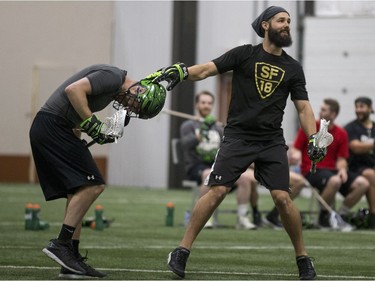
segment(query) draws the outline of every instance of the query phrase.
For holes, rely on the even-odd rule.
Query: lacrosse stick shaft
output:
[[[191,120],[193,120],[203,122],[204,120],[204,119],[197,116],[181,112],[173,110],[165,109],[161,111],[162,112],[169,115],[186,119]],[[225,125],[221,122],[217,121],[216,124],[220,126],[221,126]]]
[[[91,147],[94,143],[95,145],[95,140],[90,141],[87,145],[86,143],[86,146],[87,148]]]
[[[314,196],[322,205],[330,214],[334,212],[334,211],[330,205],[324,200],[316,190],[310,183],[306,182],[306,184],[311,190]]]
[[[316,172],[316,162],[314,161],[312,161],[311,166],[310,172],[313,174],[317,173]]]

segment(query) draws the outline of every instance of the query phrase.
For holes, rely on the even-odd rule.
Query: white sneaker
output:
[[[207,222],[206,223],[204,227],[204,229],[209,229],[213,228],[214,224],[213,222],[214,220],[212,216],[211,216]]]
[[[239,216],[237,221],[237,225],[236,228],[238,229],[253,230],[257,229],[257,226],[255,224],[251,223],[248,217],[246,216]]]
[[[344,221],[340,215],[335,212],[332,212],[330,216],[329,222],[331,227],[333,230],[337,230],[343,232],[350,232],[356,229],[355,228],[355,227],[348,223]]]

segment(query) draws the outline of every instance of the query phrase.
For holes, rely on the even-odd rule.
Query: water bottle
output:
[[[103,215],[104,209],[102,205],[96,205],[95,210],[95,230],[103,230],[104,228],[104,224]]]
[[[166,226],[173,226],[174,214],[174,203],[172,202],[168,202],[166,206],[167,213],[166,216]]]
[[[31,203],[27,203],[25,207],[25,230],[32,230],[32,214],[33,204]]]
[[[39,220],[40,206],[39,204],[33,204],[32,210],[31,213],[32,217],[31,222],[31,230],[39,230],[40,218]]]
[[[191,215],[190,210],[186,210],[184,216],[184,226],[186,227],[188,224],[190,220]]]

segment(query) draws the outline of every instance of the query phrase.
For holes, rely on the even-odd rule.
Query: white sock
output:
[[[238,207],[238,216],[240,217],[247,216],[248,214],[248,204],[239,204]]]

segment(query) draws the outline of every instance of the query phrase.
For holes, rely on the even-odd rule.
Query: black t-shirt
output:
[[[232,94],[229,108],[227,124],[224,135],[249,140],[269,140],[284,141],[283,132],[281,127],[284,111],[289,94],[290,92],[292,100],[308,100],[308,95],[305,87],[306,83],[302,66],[295,60],[283,51],[281,56],[271,55],[263,50],[262,43],[256,46],[245,45],[234,48],[221,56],[213,60],[219,72],[222,73],[233,70],[232,87]]]
[[[363,126],[358,120],[354,120],[346,125],[345,128],[348,134],[349,142],[353,140],[358,140],[362,142],[366,142],[373,143],[375,138],[375,122],[373,122],[372,129],[368,129]],[[356,171],[362,168],[367,167],[375,168],[375,150],[365,154],[356,154],[350,151],[349,168]]]

